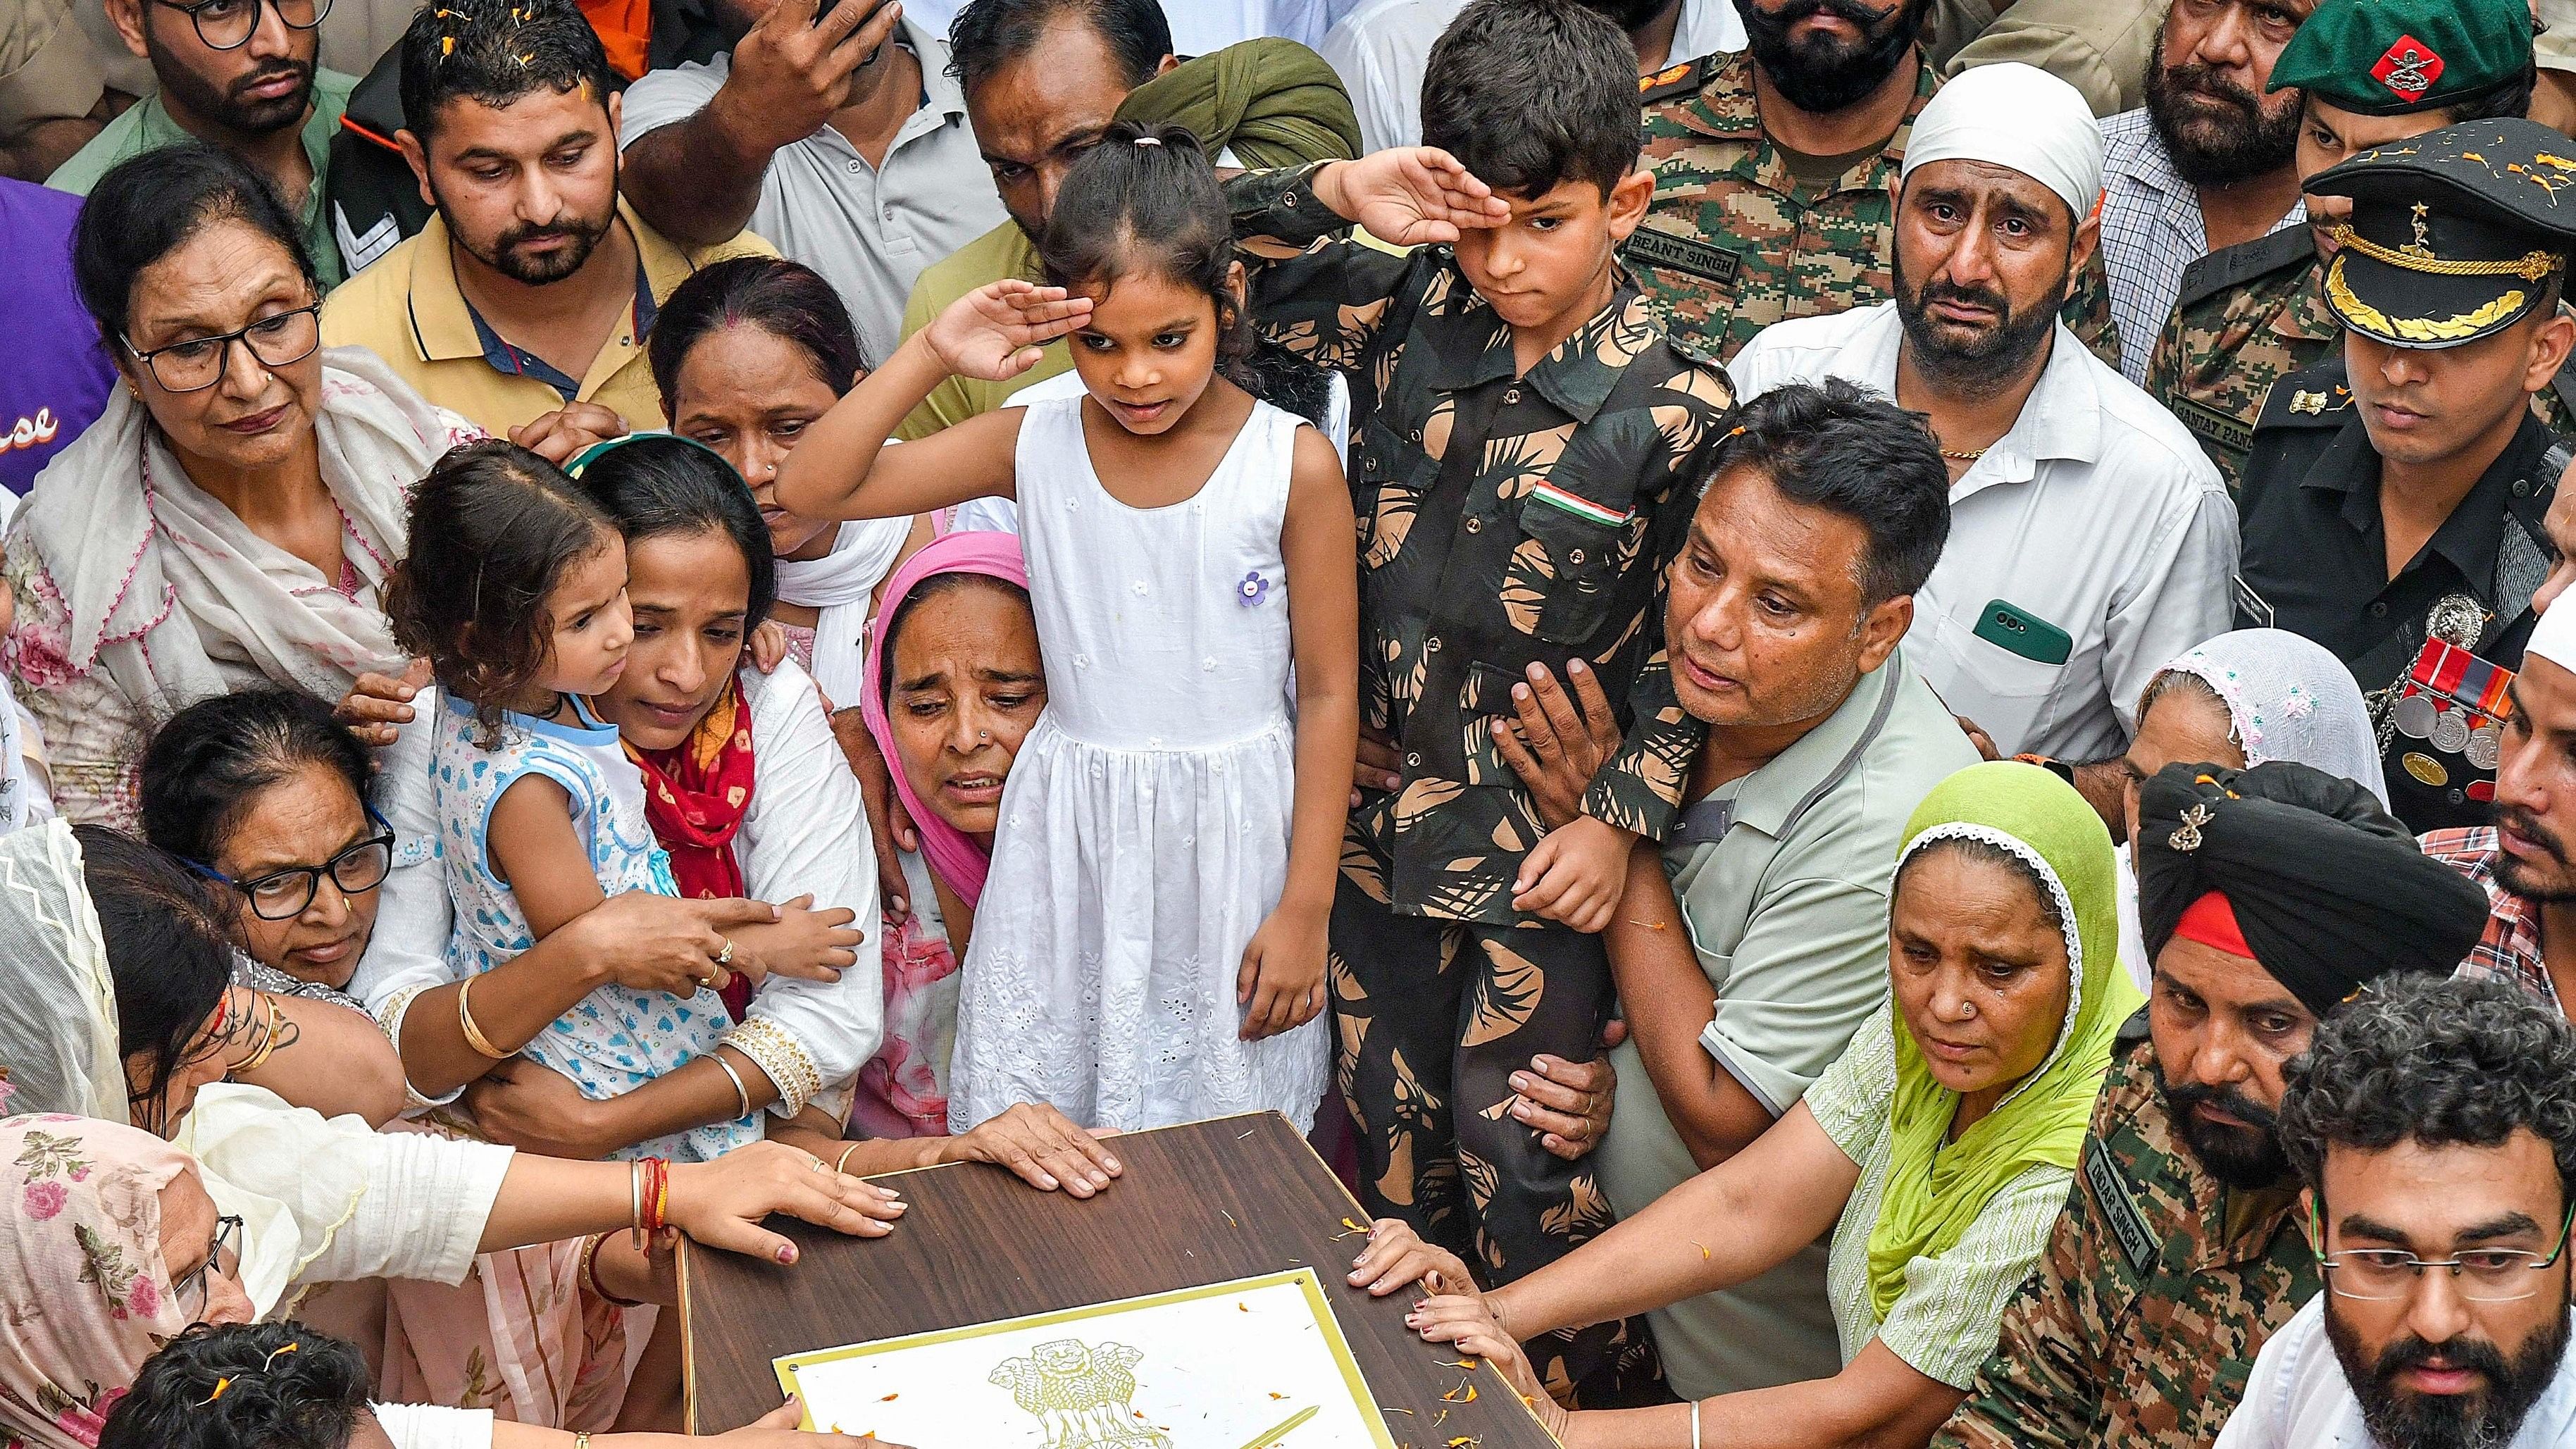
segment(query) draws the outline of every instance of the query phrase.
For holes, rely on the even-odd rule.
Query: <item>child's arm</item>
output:
[[[753,1114],[778,1101],[779,1092],[757,1063],[737,1049],[720,1047],[630,1091],[605,1099],[589,1099],[568,1077],[520,1057],[502,1060],[465,1089],[464,1104],[487,1139],[544,1156],[581,1160],[598,1160],[632,1145],[707,1125],[733,1122],[746,1114],[739,1104],[747,1097]],[[744,1089],[738,1094],[717,1057],[739,1073]]]
[[[540,774],[526,774],[506,787],[491,807],[485,831],[491,870],[510,888],[537,942],[555,931],[603,902],[605,895],[571,819],[571,797],[561,784]]]
[[[1596,933],[1608,926],[1624,893],[1628,852],[1636,837],[1659,842],[1668,834],[1707,729],[1680,706],[1659,627],[1668,600],[1659,582],[1646,607],[1652,645],[1629,689],[1630,726],[1618,751],[1595,772],[1581,799],[1581,816],[1552,831],[1526,857],[1514,884],[1514,907]],[[1651,545],[1634,567],[1653,570],[1658,580],[1680,552],[1696,504],[1683,484],[1693,441],[1718,438],[1734,413],[1733,388],[1720,368],[1684,359],[1657,399],[1657,415],[1672,407],[1684,413],[1688,426],[1666,425],[1650,455],[1639,460],[1638,506],[1655,510]]]
[[[884,446],[905,418],[941,381],[953,374],[1004,382],[1033,368],[1042,355],[1041,344],[1075,331],[1090,318],[1091,299],[1017,280],[1003,280],[966,295],[902,344],[896,353],[814,423],[779,468],[778,505],[812,518],[879,518],[918,514],[985,496],[1012,496],[1013,457],[1020,410],[999,409],[888,452]]]
[[[1358,726],[1358,614],[1354,516],[1348,489],[1329,443],[1311,427],[1298,429],[1283,534],[1298,701],[1290,852],[1284,896],[1247,947],[1237,980],[1239,1001],[1247,1006],[1241,1036],[1250,1041],[1289,1030],[1314,1018],[1324,1007],[1326,939],[1354,765]]]
[[[1350,374],[1356,389],[1367,383],[1361,355],[1380,330],[1396,319],[1391,303],[1418,266],[1436,264],[1353,239],[1315,245],[1357,221],[1398,246],[1454,241],[1460,226],[1491,226],[1508,214],[1508,206],[1446,153],[1430,148],[1400,148],[1360,159],[1297,169],[1250,172],[1225,184],[1233,228],[1249,271],[1251,308],[1256,324],[1272,340],[1320,366]],[[1366,411],[1371,399],[1363,390],[1354,394],[1354,410]]]

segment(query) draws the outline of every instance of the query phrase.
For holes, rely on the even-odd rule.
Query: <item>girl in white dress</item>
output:
[[[992,864],[964,967],[951,1079],[951,1130],[963,1131],[1021,1101],[1048,1101],[1080,1122],[1126,1131],[1266,1107],[1307,1128],[1326,1086],[1326,930],[1356,744],[1356,568],[1349,494],[1327,441],[1237,384],[1252,342],[1226,207],[1209,164],[1187,130],[1120,124],[1067,174],[1039,250],[1052,287],[1005,280],[958,301],[810,428],[778,477],[780,504],[812,518],[917,514],[991,494],[1017,500],[1047,680],[1049,707],[1022,747],[1002,800]],[[1067,334],[1084,395],[989,413],[900,449],[879,450],[906,414],[951,373],[1004,381],[1034,366],[1040,343]]]

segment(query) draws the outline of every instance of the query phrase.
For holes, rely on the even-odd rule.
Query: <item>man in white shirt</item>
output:
[[[715,0],[724,9],[758,15],[734,50],[708,62],[649,72],[626,90],[620,128],[623,194],[639,215],[665,235],[692,244],[713,244],[747,229],[822,274],[838,291],[858,328],[866,358],[882,361],[899,345],[903,307],[921,271],[1000,224],[1006,215],[976,141],[945,39],[904,16],[897,25],[876,0],[842,0],[818,20],[816,0]]]
[[[2294,156],[2305,93],[2294,88],[2267,94],[2273,63],[2317,0],[2196,0],[2170,7],[2147,67],[2144,106],[2102,122],[2107,144],[2101,239],[2126,378],[2142,385],[2154,345],[2179,295],[2184,269],[2206,254],[2306,221]]]
[[[2101,132],[2080,94],[2064,82],[2018,62],[1977,68],[1948,83],[1919,114],[1901,172],[1895,229],[1895,298],[1869,308],[1778,323],[1759,333],[1729,368],[1746,401],[1785,382],[1839,375],[1927,416],[1952,471],[1952,530],[1940,564],[1919,596],[1908,655],[1952,710],[1980,724],[2003,749],[2093,763],[2124,750],[2143,686],[2166,661],[2229,627],[2228,583],[2237,555],[2236,518],[2219,476],[2181,424],[2083,347],[2055,316],[2097,240],[2090,212],[2101,178]]]
[[[1324,38],[1320,51],[1342,77],[1359,115],[1364,153],[1420,143],[1420,90],[1430,48],[1468,0],[1364,0]],[[1715,53],[1743,49],[1747,35],[1731,0],[1584,0],[1626,28],[1639,48],[1641,73],[1653,73]]]
[[[2241,1403],[2216,1441],[2218,1449],[2556,1449],[2576,1441],[2576,1361],[2570,1361],[2568,1228],[2576,1206],[2576,1030],[2528,996],[2500,983],[2418,978],[2387,981],[2329,1016],[2288,1086],[2278,1119],[2281,1138],[2309,1193],[2309,1222],[2327,1286],[2261,1348]]]

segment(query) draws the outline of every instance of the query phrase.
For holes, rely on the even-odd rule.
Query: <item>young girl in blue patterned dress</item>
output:
[[[412,494],[409,556],[393,577],[388,607],[401,646],[431,661],[441,687],[434,774],[445,876],[455,911],[448,967],[469,982],[617,892],[677,893],[666,858],[646,823],[641,773],[581,698],[603,692],[623,673],[632,632],[623,537],[578,488],[541,457],[504,442],[486,441],[450,451]],[[604,984],[528,1042],[518,1053],[569,1078],[594,1101],[625,1094],[715,1048],[730,1019],[718,991],[725,971],[711,962],[708,982],[690,997]],[[630,1146],[617,1155],[704,1161],[763,1135],[757,1113]]]

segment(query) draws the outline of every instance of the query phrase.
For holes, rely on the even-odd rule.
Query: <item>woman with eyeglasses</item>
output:
[[[285,1313],[320,1284],[378,1280],[452,1284],[528,1245],[568,1245],[579,1283],[610,1314],[615,1300],[672,1302],[674,1230],[702,1244],[793,1263],[793,1245],[758,1225],[775,1211],[858,1235],[881,1235],[903,1208],[895,1196],[784,1143],[756,1143],[714,1162],[668,1166],[559,1160],[425,1133],[370,1131],[362,1121],[291,1107],[264,1089],[224,1078],[241,1041],[268,1028],[231,1007],[236,914],[211,880],[155,848],[109,830],[55,820],[0,838],[0,1061],[0,1185],[0,1197],[18,1230],[0,1233],[0,1437],[62,1448],[95,1443],[99,1419],[150,1350],[148,1336],[57,1335],[73,1293],[115,1295],[119,1322],[146,1321],[162,1337],[194,1321],[238,1322]],[[168,1142],[167,1161],[203,1191],[186,1205],[195,1232],[163,1244],[159,1262],[132,1251],[68,1261],[30,1256],[97,1185],[83,1145],[107,1131],[98,1122],[125,1124]],[[650,1233],[648,1252],[623,1230],[640,1225]],[[127,1201],[120,1221],[139,1222],[140,1204]]]
[[[478,436],[471,424],[424,401],[373,355],[357,349],[319,351],[320,285],[295,223],[260,177],[237,159],[197,145],[154,151],[115,167],[92,192],[75,233],[75,280],[124,382],[97,423],[48,465],[9,527],[0,561],[18,608],[6,650],[13,682],[42,730],[56,802],[67,817],[130,826],[136,810],[130,760],[143,724],[154,712],[271,681],[336,699],[362,670],[400,667],[379,595],[404,546],[404,492],[451,446]]]

